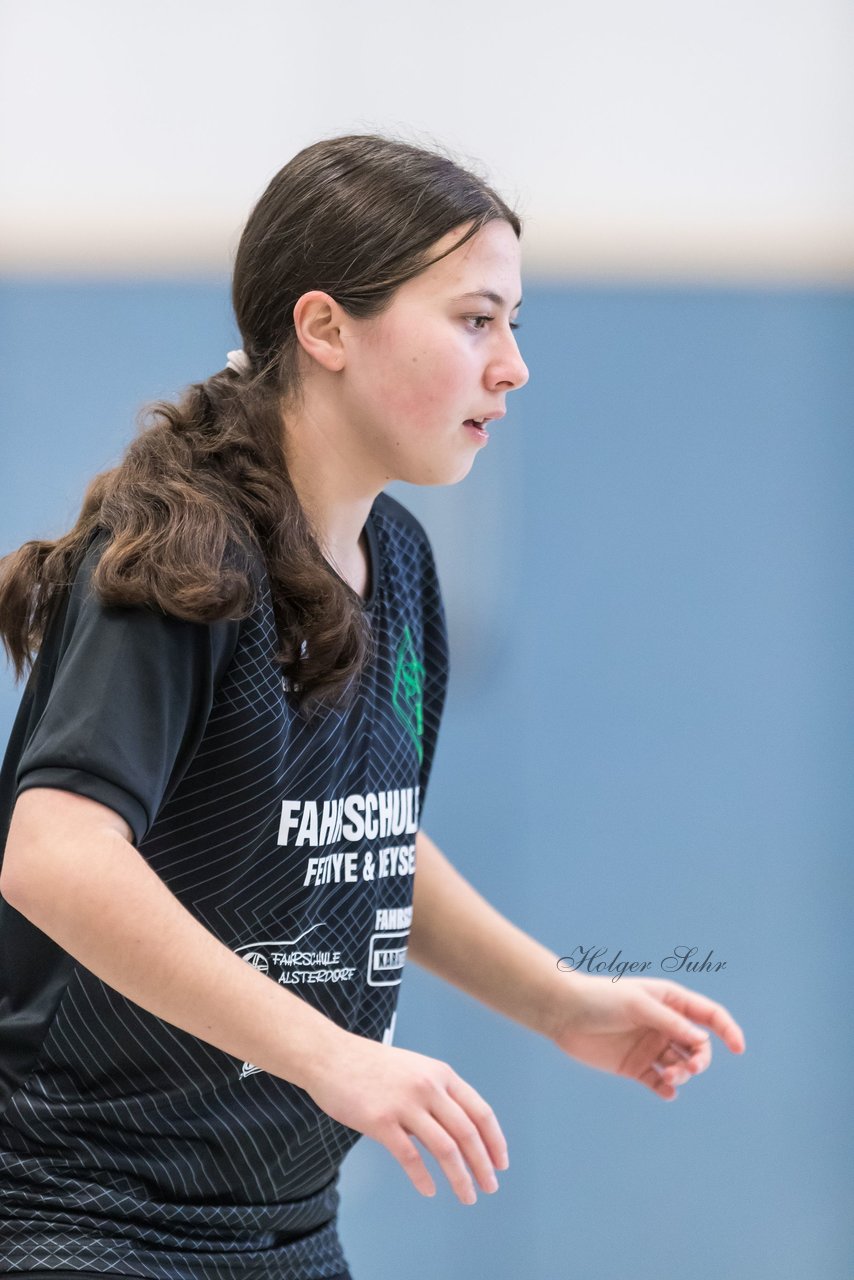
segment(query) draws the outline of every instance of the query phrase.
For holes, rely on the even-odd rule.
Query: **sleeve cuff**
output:
[[[16,798],[24,790],[37,787],[48,787],[75,793],[100,803],[118,813],[129,825],[134,837],[134,845],[138,847],[150,826],[147,812],[137,799],[117,785],[95,775],[73,769],[54,767],[30,770],[19,779],[15,794]]]

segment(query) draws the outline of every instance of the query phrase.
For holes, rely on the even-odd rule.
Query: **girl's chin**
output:
[[[474,448],[467,429],[462,442],[464,447],[453,448],[436,444],[430,453],[404,458],[390,458],[387,472],[392,480],[420,486],[439,486],[456,484],[468,475],[483,445],[476,444]]]
[[[452,469],[450,467],[440,472],[435,467],[422,469],[417,476],[414,476],[407,482],[423,486],[445,486],[457,484],[468,476],[472,468],[474,457],[470,457]]]

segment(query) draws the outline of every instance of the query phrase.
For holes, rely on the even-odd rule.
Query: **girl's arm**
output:
[[[459,874],[425,832],[416,835],[416,867],[412,924],[408,949],[409,958],[499,1012],[554,1041],[565,1052],[588,1065],[634,1078],[668,1101],[677,1095],[675,1086],[706,1069],[711,1059],[710,1038],[694,1024],[711,1027],[734,1053],[744,1052],[744,1034],[724,1007],[672,981],[629,977],[613,983],[609,978],[557,970],[558,957],[501,915]]]
[[[502,1014],[547,1037],[553,1036],[555,1012],[579,977],[558,972],[558,956],[533,939],[496,910],[462,876],[423,830],[416,834],[416,866],[412,920],[407,957]]]
[[[505,1140],[489,1106],[446,1063],[355,1036],[242,960],[189,913],[132,845],[130,828],[118,814],[91,799],[57,789],[32,787],[19,795],[12,817],[0,879],[0,888],[5,900],[99,978],[145,1010],[220,1049],[303,1088],[332,1118],[383,1143],[401,1163],[418,1190],[429,1195],[436,1190],[410,1134],[418,1138],[436,1158],[461,1200],[473,1204],[474,1190],[465,1160],[485,1190],[495,1190],[493,1166],[503,1167]]]
[[[142,1008],[238,1058],[306,1087],[312,1062],[333,1051],[336,1028],[323,1015],[289,992],[285,992],[222,944],[186,910],[131,844],[131,831],[121,816],[91,799],[48,788],[31,788],[20,794],[13,813],[0,882],[0,890],[8,902],[94,974]],[[293,1034],[281,1035],[285,1024]]]

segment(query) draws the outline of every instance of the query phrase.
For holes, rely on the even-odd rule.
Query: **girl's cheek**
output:
[[[470,382],[461,377],[452,356],[445,345],[440,351],[425,343],[395,350],[391,345],[377,373],[374,390],[380,405],[394,414],[404,416],[414,427],[422,423],[425,428],[452,405],[458,410],[461,398],[467,404],[470,397]]]
[[[441,392],[441,381],[438,374],[424,378],[403,376],[401,370],[401,376],[385,379],[382,400],[398,414],[405,416],[406,420],[416,423],[429,421],[442,401]]]

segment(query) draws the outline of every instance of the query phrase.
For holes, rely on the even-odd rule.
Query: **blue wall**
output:
[[[687,1271],[697,1280],[834,1280],[851,1275],[850,943],[852,808],[852,449],[854,294],[838,291],[557,286],[526,284],[521,345],[532,375],[463,485],[441,490],[395,489],[429,526],[444,582],[452,637],[453,684],[423,824],[470,879],[505,913],[563,955],[582,943],[657,962],[682,943],[726,961],[725,970],[685,981],[728,1006],[746,1029],[748,1053],[736,1059],[717,1042],[712,1067],[668,1106],[638,1085],[591,1071],[412,966],[404,982],[395,1043],[449,1060],[493,1105],[509,1139],[511,1162],[498,1195],[464,1208],[441,1181],[436,1201],[422,1200],[384,1149],[364,1140],[344,1164],[342,1231],[357,1280],[393,1273],[414,1280],[486,1275],[503,1280],[556,1280],[583,1275],[653,1280]],[[0,288],[0,411],[2,415],[0,553],[33,536],[56,536],[75,518],[86,480],[118,459],[139,407],[219,368],[235,339],[225,282],[60,284],[8,282]],[[7,671],[0,677],[0,729],[5,742],[19,696]]]

